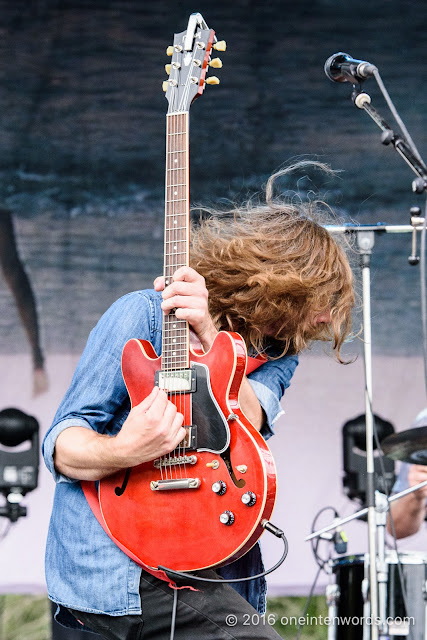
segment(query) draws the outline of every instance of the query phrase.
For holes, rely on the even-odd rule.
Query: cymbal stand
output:
[[[340,519],[334,519],[333,523],[324,527],[321,529],[314,532],[307,536],[304,540],[309,541],[315,538],[319,537],[328,532],[340,528],[344,525],[354,520],[363,518],[368,512],[368,508],[366,507],[350,515]],[[391,503],[427,485],[427,481],[424,481],[418,484],[394,494],[388,498],[388,502]]]

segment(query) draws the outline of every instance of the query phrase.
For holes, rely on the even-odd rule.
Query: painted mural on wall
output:
[[[166,104],[161,88],[167,56],[165,52],[174,32],[184,30],[191,9],[169,2],[144,3],[111,1],[107,3],[40,1],[25,6],[4,0],[1,6],[3,21],[0,56],[2,60],[0,186],[1,205],[13,216],[19,254],[35,290],[44,350],[80,351],[92,324],[115,298],[128,290],[148,286],[161,269],[164,156],[164,131]],[[426,96],[416,66],[422,58],[424,5],[419,3],[416,26],[398,2],[376,2],[363,10],[370,15],[361,24],[348,26],[354,8],[322,1],[291,3],[272,1],[268,7],[242,0],[231,5],[220,0],[213,6],[204,1],[199,9],[220,37],[228,41],[219,87],[210,87],[193,109],[191,128],[191,196],[194,203],[213,204],[230,199],[241,199],[260,190],[268,175],[289,159],[304,156],[321,158],[343,173],[333,181],[295,179],[282,188],[321,189],[341,217],[367,222],[407,223],[410,205],[420,204],[410,191],[411,173],[402,160],[379,143],[379,131],[364,113],[359,112],[348,99],[352,86],[331,84],[322,71],[324,60],[336,50],[347,49],[354,56],[375,62],[422,152],[425,147],[424,120]],[[408,237],[379,239],[373,255],[374,283],[373,296],[383,315],[375,314],[378,350],[413,351],[418,311],[417,271],[405,265],[411,248]],[[16,314],[16,303],[6,272],[0,284],[2,315],[0,350],[19,353],[24,343]],[[373,79],[366,83],[378,108],[385,110]],[[412,315],[403,323],[401,309]],[[387,15],[387,30],[379,28]],[[384,327],[394,332],[385,338]]]

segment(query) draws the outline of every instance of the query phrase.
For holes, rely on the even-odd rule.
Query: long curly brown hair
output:
[[[336,357],[341,363],[340,350],[345,339],[351,333],[351,311],[354,305],[353,278],[351,269],[344,247],[322,226],[331,215],[325,215],[327,209],[321,201],[289,202],[273,197],[274,181],[292,168],[274,174],[267,183],[265,204],[250,202],[244,206],[220,213],[209,210],[210,216],[192,227],[191,266],[204,276],[209,294],[209,308],[217,329],[239,331],[248,346],[261,354],[272,340],[279,349],[279,355],[301,352],[313,340],[330,341]],[[331,322],[316,325],[315,315],[330,310]]]

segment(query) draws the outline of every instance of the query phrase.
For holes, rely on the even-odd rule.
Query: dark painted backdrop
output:
[[[87,0],[1,0],[0,5],[0,194],[2,205],[13,213],[19,251],[35,288],[44,348],[48,351],[80,351],[92,324],[115,298],[128,290],[148,286],[161,269],[165,100],[161,88],[167,58],[165,52],[174,32],[184,30],[191,11],[200,11],[208,23],[228,45],[218,87],[210,87],[191,110],[191,193],[193,202],[215,203],[221,198],[241,199],[261,188],[269,174],[291,158],[302,156],[316,157],[343,171],[337,180],[300,181],[300,189],[321,187],[341,216],[367,222],[407,223],[410,205],[423,204],[411,192],[412,173],[392,149],[381,146],[377,126],[350,102],[350,84],[335,85],[324,76],[323,65],[330,54],[341,50],[375,63],[422,154],[426,151],[426,3],[418,1],[333,2],[329,0],[252,2],[247,0],[190,3],[169,1]],[[419,338],[418,270],[406,266],[411,244],[407,235],[377,239],[373,262],[373,279],[375,348],[384,351],[418,351]],[[9,288],[0,278],[1,327],[0,350],[19,353],[26,345]],[[392,122],[373,78],[365,83],[374,105]]]

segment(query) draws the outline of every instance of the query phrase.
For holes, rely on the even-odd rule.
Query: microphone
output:
[[[329,57],[325,63],[324,68],[326,76],[333,82],[352,82],[350,83],[360,82],[373,75],[376,70],[377,72],[377,67],[366,61],[354,59],[348,54],[343,52],[339,52]]]

